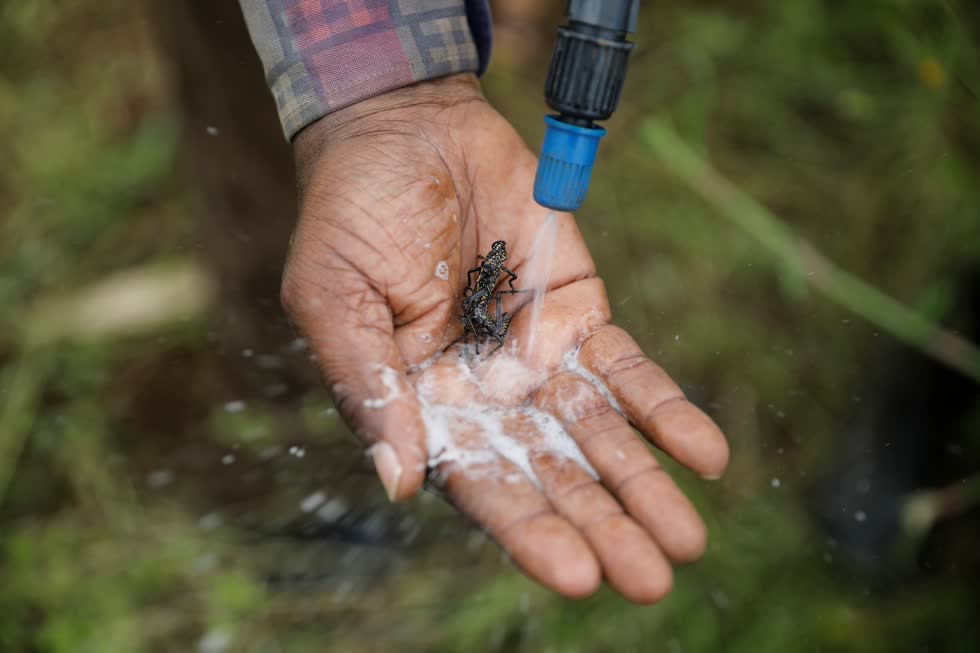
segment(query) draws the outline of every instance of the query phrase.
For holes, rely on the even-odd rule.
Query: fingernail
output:
[[[719,474],[715,475],[701,475],[702,479],[709,481],[716,481],[721,479],[722,478],[722,474]]]
[[[373,446],[371,450],[376,470],[383,485],[390,501],[394,502],[397,495],[402,472],[402,467],[392,446],[385,442],[379,442]]]

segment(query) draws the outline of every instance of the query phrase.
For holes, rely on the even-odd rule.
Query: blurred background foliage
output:
[[[980,405],[976,385],[898,343],[890,330],[832,304],[812,282],[720,212],[676,176],[676,162],[651,146],[651,119],[672,127],[690,148],[772,212],[802,242],[930,320],[977,340],[976,270],[980,265],[980,14],[976,3],[932,0],[664,1],[646,4],[624,100],[604,144],[588,204],[578,217],[607,285],[616,317],[725,429],[735,454],[726,479],[712,485],[676,473],[708,522],[712,538],[706,559],[677,573],[673,595],[657,607],[632,607],[607,590],[584,602],[567,602],[536,588],[503,560],[496,548],[428,494],[398,509],[386,506],[366,463],[338,469],[336,454],[354,447],[322,392],[313,390],[290,402],[243,395],[220,372],[221,338],[208,313],[215,294],[199,266],[199,190],[178,162],[179,111],[147,16],[138,2],[37,0],[0,4],[0,651],[663,651],[980,651],[980,547],[977,535]],[[561,3],[495,2],[497,45],[485,92],[533,145],[540,141],[544,74]],[[864,469],[894,443],[902,464],[878,464],[875,491]],[[124,311],[149,294],[167,310]]]

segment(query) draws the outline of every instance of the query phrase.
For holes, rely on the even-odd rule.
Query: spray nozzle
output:
[[[559,211],[576,211],[585,199],[599,142],[606,132],[602,128],[595,126],[590,127],[578,126],[564,122],[557,116],[545,116],[546,131],[534,186],[534,199],[543,206]]]
[[[565,211],[576,211],[585,200],[599,141],[606,131],[593,122],[608,119],[617,106],[625,77],[628,59],[634,44],[627,40],[628,33],[635,30],[640,0],[570,0],[567,26],[559,27],[545,90],[547,102],[559,115],[546,117],[546,132],[534,188],[535,201],[548,208]]]

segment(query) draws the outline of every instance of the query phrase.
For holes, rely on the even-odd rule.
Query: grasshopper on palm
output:
[[[468,283],[462,303],[462,313],[459,317],[464,326],[463,343],[467,347],[470,335],[475,336],[476,354],[480,353],[479,347],[482,340],[493,339],[498,344],[488,355],[492,354],[502,347],[510,327],[511,315],[502,311],[502,296],[506,294],[518,294],[530,291],[514,289],[513,282],[519,277],[504,265],[507,258],[506,242],[501,240],[493,243],[487,256],[477,256],[481,264],[467,272]],[[509,290],[495,291],[501,274],[506,272]],[[491,299],[496,300],[495,315],[491,316],[489,309]],[[477,277],[474,283],[473,274]]]

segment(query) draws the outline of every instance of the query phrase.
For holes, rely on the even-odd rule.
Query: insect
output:
[[[509,330],[511,318],[510,314],[502,311],[502,295],[507,294],[516,294],[528,292],[514,288],[513,282],[519,277],[504,265],[507,258],[506,242],[502,240],[493,243],[486,257],[478,255],[477,259],[483,262],[467,272],[468,285],[464,292],[464,298],[462,302],[462,313],[459,317],[464,326],[463,341],[466,346],[471,333],[476,339],[476,354],[479,355],[479,346],[481,341],[490,338],[496,341],[498,345],[489,353],[492,354],[502,346]],[[506,273],[509,290],[495,292],[501,273]],[[490,316],[489,309],[491,299],[496,299],[495,316]],[[475,283],[473,278],[476,274]]]

